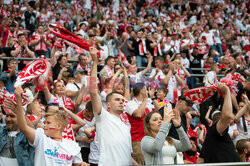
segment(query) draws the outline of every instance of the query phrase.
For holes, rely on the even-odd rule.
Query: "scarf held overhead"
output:
[[[61,38],[65,40],[64,41],[72,47],[72,46],[77,47],[77,46],[87,51],[89,51],[90,47],[94,47],[93,46],[89,44],[82,39],[77,36],[69,31],[63,28],[58,25],[54,24],[49,24],[49,28],[51,32],[55,34],[56,36]],[[101,51],[98,51],[97,55],[100,60],[105,60],[108,56],[108,48],[105,46],[103,46]]]
[[[34,61],[26,66],[20,73],[14,85],[15,88],[33,80],[34,79],[39,82],[41,83],[41,82],[46,80],[48,76],[50,68],[50,65],[47,60],[43,59],[38,59]]]
[[[213,85],[205,87],[201,87],[192,89],[184,93],[184,96],[190,99],[192,102],[197,103],[201,103],[203,102],[212,96],[217,92],[222,96],[224,96],[224,94],[217,88],[218,84],[213,84]],[[236,86],[237,86],[238,80],[233,76],[237,74],[238,75],[239,75],[238,73],[234,74],[234,75],[229,73],[220,83],[225,83],[229,88],[231,93],[237,94],[238,90]]]

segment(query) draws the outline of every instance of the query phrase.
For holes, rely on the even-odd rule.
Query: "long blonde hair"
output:
[[[152,132],[151,127],[150,129],[150,125],[149,123],[151,118],[154,113],[156,113],[160,114],[161,113],[157,111],[153,111],[149,113],[145,116],[144,120],[143,124],[144,122],[144,129],[145,135],[150,136],[154,138],[156,137],[156,134]],[[173,146],[174,145],[174,141],[169,135],[168,137],[167,135],[166,140],[169,144],[169,145]]]

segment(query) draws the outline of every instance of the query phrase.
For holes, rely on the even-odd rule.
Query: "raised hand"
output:
[[[175,127],[179,127],[181,124],[181,119],[180,114],[178,110],[173,110],[174,114],[174,119],[173,117],[172,121]]]
[[[21,86],[17,87],[16,86],[15,93],[16,98],[17,97],[21,97],[23,92],[24,92]]]
[[[90,56],[91,54],[92,59],[94,62],[98,62],[98,59],[97,54],[98,50],[94,47],[90,47],[89,50]]]
[[[222,83],[219,83],[217,87],[219,90],[225,94],[225,93],[230,92],[229,89],[228,85],[227,87],[226,84]]]
[[[164,113],[163,122],[171,123],[169,122],[174,118],[174,114],[172,109],[171,107],[171,110],[169,106],[166,107],[165,105],[164,109]]]

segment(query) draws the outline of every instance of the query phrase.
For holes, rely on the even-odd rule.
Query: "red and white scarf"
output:
[[[103,69],[106,71],[108,77],[110,78],[114,73],[114,69],[110,69],[106,64]]]
[[[26,83],[33,80],[34,79],[39,82],[42,82],[46,80],[49,73],[50,67],[50,65],[47,60],[43,59],[39,59],[37,60],[36,60],[27,65],[20,73],[16,80],[15,84],[14,85],[15,88],[19,86],[21,86]]]
[[[10,93],[4,89],[1,89],[0,92],[0,105],[4,105],[4,103],[5,103],[7,99],[11,99],[11,101],[14,102],[12,103],[16,105],[16,98],[14,94]],[[26,99],[23,99],[22,97],[22,104],[23,106],[27,104],[27,103]]]
[[[73,124],[67,124],[66,128],[63,130],[62,134],[62,138],[65,139],[72,140],[73,141],[77,141],[75,139],[75,135],[73,129]]]
[[[68,42],[66,43],[71,43],[71,45],[75,45],[87,51],[89,51],[90,47],[94,47],[93,46],[89,44],[82,39],[77,36],[69,31],[65,29],[58,25],[54,24],[49,24],[49,28],[51,32],[55,34],[56,36],[61,38]],[[99,59],[104,60],[107,58],[108,54],[108,52],[106,47],[102,47],[102,49],[104,50],[96,52]]]
[[[217,88],[218,84],[213,84],[213,85],[205,87],[201,87],[193,89],[190,90],[184,93],[184,97],[185,96],[191,100],[191,101],[201,103],[203,102],[212,96],[217,92],[222,96],[225,95]],[[229,88],[232,93],[236,94],[238,91],[237,87],[236,87],[238,83],[237,77],[233,77],[233,75],[232,74],[228,74],[221,82],[221,83],[225,83]]]
[[[145,53],[147,53],[146,44],[144,39],[141,39],[141,41],[139,45],[139,53],[142,57],[144,54]],[[138,42],[140,39],[137,39]]]
[[[157,47],[154,47],[154,56],[157,56],[159,52],[160,57],[161,55],[162,57],[161,47],[160,43],[157,43]],[[152,41],[154,45],[156,43],[153,39]]]
[[[80,66],[82,65],[78,64],[76,68],[76,70],[83,70],[84,69],[88,72],[87,75],[90,76],[90,74],[91,68],[86,65],[84,68]]]

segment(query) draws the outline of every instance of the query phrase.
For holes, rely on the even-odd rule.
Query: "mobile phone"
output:
[[[157,111],[159,111],[161,116],[162,116],[162,120],[164,117],[164,106],[162,107]]]

